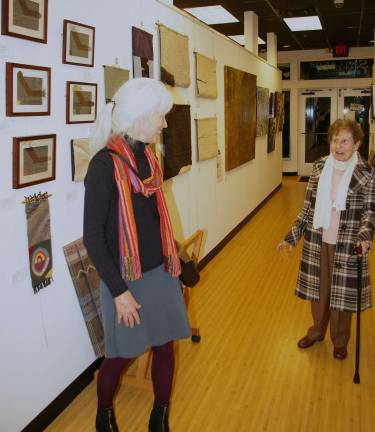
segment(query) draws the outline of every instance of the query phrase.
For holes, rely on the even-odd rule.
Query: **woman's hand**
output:
[[[289,243],[284,240],[277,245],[277,249],[278,251],[287,252],[289,255],[292,252],[293,248],[293,246]]]
[[[120,295],[114,298],[117,316],[117,323],[120,324],[122,320],[127,327],[133,328],[135,324],[140,324],[140,318],[138,313],[138,309],[142,306],[138,304],[129,290]]]
[[[362,254],[365,254],[369,252],[371,248],[371,243],[365,240],[366,241],[357,242],[357,246],[361,246],[362,250]]]

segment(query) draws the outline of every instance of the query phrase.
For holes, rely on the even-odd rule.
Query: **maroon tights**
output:
[[[167,405],[170,399],[174,370],[174,358],[173,343],[172,341],[160,346],[151,347],[153,352],[151,373],[155,400],[158,405]],[[98,406],[107,407],[112,405],[114,396],[119,382],[120,377],[124,369],[131,363],[132,359],[122,358],[105,358],[102,363],[99,372],[97,387],[98,399]]]

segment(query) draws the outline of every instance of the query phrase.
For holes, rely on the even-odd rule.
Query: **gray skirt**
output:
[[[104,336],[106,357],[111,358],[119,357],[128,358],[135,358],[153,346],[159,346],[173,340],[187,338],[191,336],[191,331],[188,320],[184,301],[182,296],[179,278],[174,278],[164,270],[164,264],[156,268],[144,273],[140,279],[133,281],[127,281],[128,288],[141,307],[138,311],[141,323],[132,328],[128,327],[122,322],[118,325],[114,301],[107,286],[101,280],[100,289],[101,304],[104,332]]]

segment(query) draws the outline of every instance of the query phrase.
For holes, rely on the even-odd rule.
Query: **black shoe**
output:
[[[168,418],[169,410],[169,405],[157,405],[155,401],[150,415],[149,424],[149,432],[169,432]]]
[[[99,406],[97,410],[96,421],[96,432],[118,432],[118,428],[112,406],[108,407],[101,407]]]

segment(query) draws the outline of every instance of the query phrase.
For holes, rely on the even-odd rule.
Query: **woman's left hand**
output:
[[[362,254],[365,254],[369,252],[371,248],[371,243],[365,240],[357,243],[357,246],[361,246],[362,250]]]

